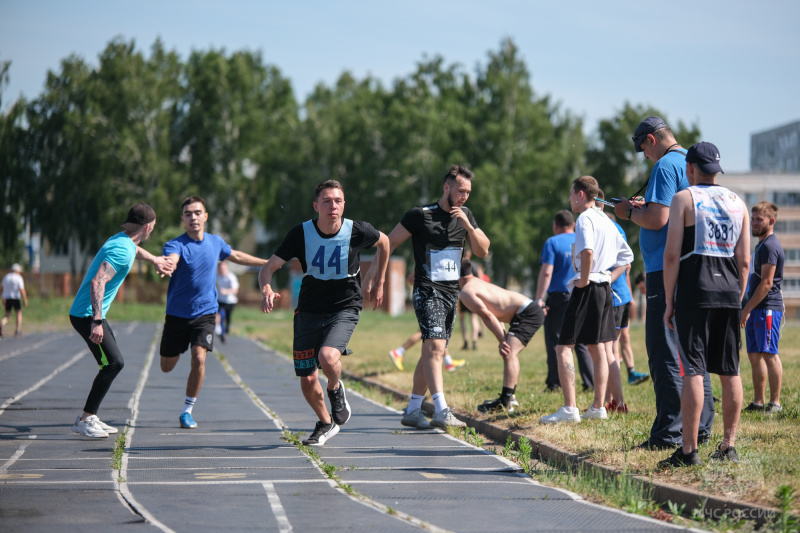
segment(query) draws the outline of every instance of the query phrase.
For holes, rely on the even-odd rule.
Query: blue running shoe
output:
[[[646,381],[649,379],[649,374],[645,373],[641,373],[634,370],[630,374],[628,378],[628,385],[637,385]]]
[[[180,415],[179,420],[181,428],[193,429],[197,428],[197,423],[193,419],[190,413],[187,412]]]

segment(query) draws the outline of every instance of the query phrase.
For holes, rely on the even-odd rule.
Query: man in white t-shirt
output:
[[[0,338],[2,335],[2,328],[8,323],[12,308],[15,312],[16,324],[15,336],[21,336],[22,318],[22,307],[27,305],[27,297],[24,285],[24,278],[21,276],[22,268],[20,264],[16,263],[11,266],[11,272],[4,276],[2,283],[2,304],[5,309],[5,313],[0,323]]]
[[[235,306],[238,302],[239,283],[236,275],[230,271],[227,262],[221,261],[218,265],[216,283],[218,296],[217,297],[219,307],[217,317],[217,321],[219,329],[219,337],[222,342],[225,342],[225,338],[230,329],[231,317]]]
[[[614,317],[610,285],[612,270],[625,268],[633,261],[633,253],[609,218],[595,208],[595,198],[599,192],[598,182],[592,176],[582,176],[573,182],[569,197],[572,210],[580,214],[576,222],[575,241],[572,254],[575,276],[566,284],[571,293],[565,316],[571,318],[563,322],[556,349],[558,360],[559,376],[565,403],[557,412],[540,418],[540,423],[581,422],[582,418],[589,419],[607,419],[607,414],[603,403],[607,385],[610,378],[619,382],[619,367],[613,354],[606,353],[605,343],[615,340],[617,335]],[[594,367],[594,402],[582,417],[579,413],[576,403],[574,382],[575,374],[572,358],[572,348],[577,342],[587,345]]]

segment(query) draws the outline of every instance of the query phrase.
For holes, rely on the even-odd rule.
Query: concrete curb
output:
[[[664,506],[670,501],[679,506],[685,505],[685,514],[695,509],[703,509],[704,517],[718,520],[727,517],[733,519],[743,519],[754,522],[760,528],[774,520],[781,512],[777,509],[744,502],[737,502],[684,487],[656,481],[643,476],[633,475],[632,478],[646,487],[651,488],[653,500]],[[536,441],[526,437],[530,441],[532,449],[531,456],[552,464],[562,464],[571,467],[581,466],[601,472],[605,475],[614,476],[622,475],[622,471],[593,462],[544,441]],[[476,419],[464,413],[452,411],[458,418],[477,431],[499,443],[506,443],[509,436],[515,444],[524,436],[483,420]],[[410,394],[390,387],[373,378],[361,377],[343,371],[343,375],[349,379],[390,394],[402,401],[408,400]],[[433,411],[433,403],[425,401],[422,408],[429,416]]]

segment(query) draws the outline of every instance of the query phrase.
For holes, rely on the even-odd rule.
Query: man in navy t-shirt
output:
[[[160,348],[162,372],[170,372],[177,364],[180,355],[191,346],[191,368],[187,383],[184,407],[179,417],[180,427],[194,429],[197,425],[192,416],[192,410],[203,382],[207,351],[213,351],[213,337],[218,307],[216,284],[217,263],[227,259],[246,266],[263,266],[267,261],[233,249],[220,237],[203,231],[208,217],[204,199],[192,195],[182,202],[182,220],[187,230],[184,234],[166,243],[163,248],[163,255],[169,258],[175,267],[168,288],[166,314]]]
[[[773,203],[762,201],[752,207],[752,235],[759,239],[754,252],[748,286],[747,301],[741,313],[741,324],[745,329],[747,352],[753,369],[754,400],[743,411],[764,411],[768,413],[781,412],[780,393],[782,382],[782,365],[778,353],[778,344],[784,308],[781,289],[785,256],[781,245],[773,231],[778,209]],[[765,405],[765,394],[767,378],[770,386],[770,401]]]

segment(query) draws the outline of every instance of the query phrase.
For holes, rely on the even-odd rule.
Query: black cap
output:
[[[687,163],[693,163],[697,164],[700,170],[705,174],[724,173],[719,163],[720,159],[719,151],[715,145],[709,142],[700,142],[690,147],[687,152],[686,159]]]
[[[640,152],[644,151],[640,147],[648,134],[651,134],[660,129],[668,127],[665,121],[659,117],[651,116],[644,119],[637,127],[632,138],[636,152]]]
[[[127,227],[129,225],[138,227],[150,223],[156,219],[156,214],[152,207],[144,203],[141,203],[134,206],[129,210],[126,221],[121,226],[127,229],[136,229]]]

